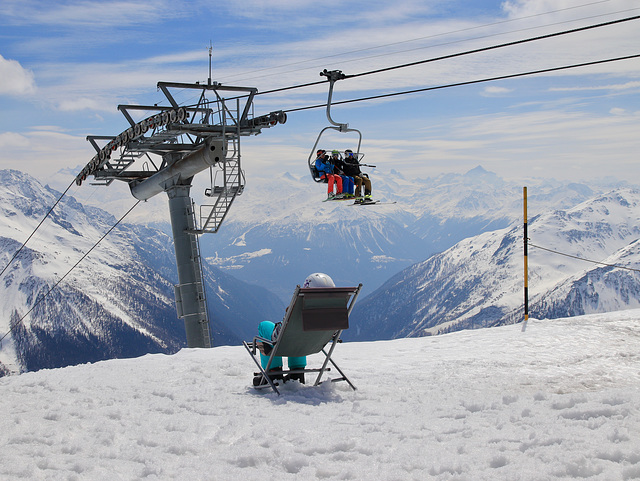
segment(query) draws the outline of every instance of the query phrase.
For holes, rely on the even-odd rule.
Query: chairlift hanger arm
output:
[[[348,131],[348,124],[344,123],[339,123],[333,120],[331,116],[331,111],[330,111],[332,102],[333,88],[336,81],[346,78],[346,76],[339,70],[327,71],[329,70],[325,69],[319,75],[326,77],[330,83],[327,103],[326,114],[329,123],[339,128],[341,132],[344,131]]]

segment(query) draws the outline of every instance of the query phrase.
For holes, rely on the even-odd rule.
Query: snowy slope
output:
[[[353,330],[348,334],[351,339],[367,340],[426,335],[451,330],[497,325],[523,318],[523,236],[521,223],[516,223],[510,227],[463,240],[450,249],[410,268],[395,276],[373,294],[360,302],[353,312]],[[531,244],[580,257],[633,268],[640,268],[640,251],[635,243],[640,237],[640,190],[619,189],[610,193],[598,196],[567,210],[554,210],[529,218],[529,236]],[[640,280],[635,272],[596,265],[531,247],[529,251],[529,281],[530,315],[540,317],[556,317],[640,307]]]
[[[184,479],[202,480],[329,479],[375,480],[640,480],[640,310],[553,320],[530,320],[523,332],[522,324],[439,336],[370,343],[343,343],[336,351],[336,359],[358,388],[354,393],[345,383],[283,386],[281,397],[269,392],[255,393],[249,385],[254,366],[243,347],[222,347],[209,350],[184,350],[174,355],[150,355],[137,359],[108,361],[0,379],[3,413],[0,419],[0,477],[4,480],[41,479],[53,480]]]
[[[150,352],[174,352],[185,345],[184,324],[176,318],[173,287],[176,275],[175,260],[171,238],[156,230],[139,225],[122,224],[109,234],[91,254],[42,302],[24,320],[3,343],[0,354],[0,373],[55,367],[109,358],[138,356]],[[102,236],[117,220],[98,208],[83,206],[72,197],[66,196],[3,275],[0,287],[0,337],[28,312]],[[206,280],[209,305],[213,320],[214,343],[237,343],[252,333],[257,319],[281,315],[283,305],[266,290],[245,284],[220,271],[206,269]],[[3,269],[23,242],[33,231],[60,194],[19,171],[0,171],[0,265]]]

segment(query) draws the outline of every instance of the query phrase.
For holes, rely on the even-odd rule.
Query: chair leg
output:
[[[325,355],[325,359],[321,368],[314,384],[314,386],[315,386],[319,385],[322,377],[327,368],[328,362],[329,362],[331,353],[332,353],[334,348],[337,341],[337,337],[334,337],[331,348],[328,355],[324,349],[322,349],[322,351]]]
[[[271,388],[279,395],[280,394],[273,381],[270,377],[262,367],[260,363],[253,354],[251,349],[245,340],[243,344],[251,356],[262,375],[268,382]]]
[[[357,390],[357,389],[333,360],[334,359],[330,359],[331,364],[333,365],[340,374],[342,377],[349,385],[353,390]]]
[[[353,390],[356,390],[356,388],[333,360],[331,357],[342,331],[338,331],[334,337],[330,348],[328,354],[325,349],[322,349],[323,354],[325,355],[325,359],[319,373],[313,386],[319,385],[324,372],[328,370],[327,366],[330,361],[331,363]]]

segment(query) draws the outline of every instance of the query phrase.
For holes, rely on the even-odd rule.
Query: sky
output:
[[[75,173],[95,155],[86,135],[117,135],[129,125],[117,108],[118,104],[168,104],[156,87],[158,81],[205,82],[209,74],[209,45],[212,49],[212,78],[222,84],[256,88],[261,91],[319,81],[319,71],[338,69],[350,75],[638,15],[640,6],[635,0],[486,0],[467,2],[460,0],[329,1],[321,2],[298,0],[224,2],[169,0],[92,1],[4,0],[0,4],[0,168],[20,169],[43,180],[63,168]],[[594,182],[606,175],[633,182],[640,177],[638,122],[640,118],[640,58],[593,66],[333,106],[332,119],[362,131],[366,161],[376,164],[382,173],[394,169],[412,177],[428,177],[447,172],[465,172],[479,165],[505,178],[552,177],[564,180]],[[335,83],[335,101],[445,85],[624,56],[640,54],[640,19],[526,44],[349,79]],[[276,173],[307,174],[306,163],[320,130],[328,125],[323,108],[290,112],[287,123],[242,140],[243,166],[249,178],[271,177]],[[255,114],[319,105],[327,101],[328,83],[255,97]],[[324,148],[346,148],[356,144],[355,134],[334,133],[323,138]]]

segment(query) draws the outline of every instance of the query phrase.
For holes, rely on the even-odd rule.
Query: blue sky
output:
[[[556,0],[460,1],[456,0],[330,1],[291,0],[226,2],[169,0],[93,1],[3,0],[0,6],[0,168],[17,168],[44,179],[58,170],[86,164],[95,153],[85,135],[116,135],[128,126],[116,105],[159,103],[165,98],[155,89],[158,81],[196,82],[208,79],[208,43],[213,43],[213,78],[223,84],[256,87],[261,91],[319,80],[319,72],[326,68],[353,74],[640,14],[638,0]],[[638,183],[640,168],[637,158],[640,147],[640,59],[635,59],[554,73],[336,106],[332,117],[362,131],[366,160],[379,166],[382,172],[395,169],[410,176],[426,177],[445,172],[464,172],[480,164],[506,178],[549,177],[590,182],[608,175]],[[591,31],[339,82],[334,97],[340,100],[473,80],[640,53],[640,19]],[[287,123],[242,140],[243,164],[248,176],[268,176],[287,171],[302,175],[315,138],[327,122],[323,109],[291,113]],[[327,84],[256,97],[256,114],[326,102]],[[353,140],[338,133],[327,148],[348,146]]]

